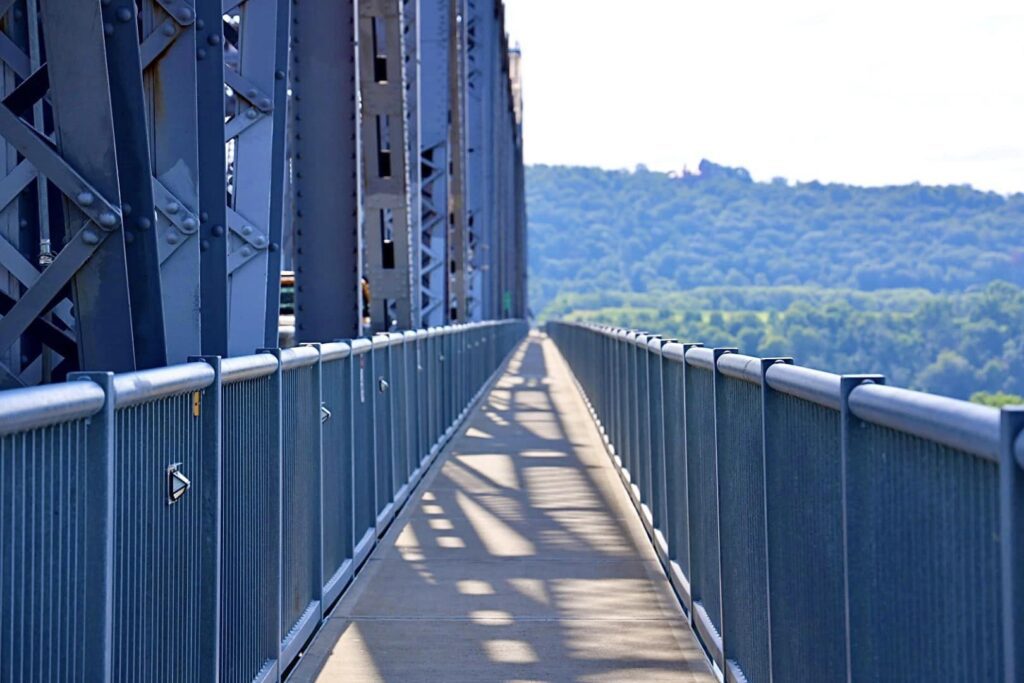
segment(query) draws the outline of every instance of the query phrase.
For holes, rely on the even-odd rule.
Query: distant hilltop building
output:
[[[706,159],[702,159],[699,164],[697,173],[693,173],[684,167],[683,178],[694,178],[713,179],[717,178],[726,179],[733,179],[745,182],[752,182],[750,174],[745,168],[739,167],[734,168],[717,164]]]

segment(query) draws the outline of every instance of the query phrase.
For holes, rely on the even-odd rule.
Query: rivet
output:
[[[27,219],[23,218],[19,220],[19,227],[24,228],[28,227],[29,223]]]
[[[283,71],[279,70],[275,72],[275,79],[278,80],[282,80],[285,78],[285,74]]]
[[[194,19],[194,15],[192,9],[187,7],[183,7],[178,13],[178,18],[183,22],[189,22]]]
[[[131,214],[132,210],[132,206],[128,203],[123,203],[121,209],[123,215],[127,215]]]
[[[212,46],[220,45],[221,40],[221,36],[214,34],[210,34],[207,38],[207,43]]]
[[[99,223],[104,227],[110,228],[116,226],[118,221],[116,216],[112,212],[106,211],[100,214],[99,219]]]
[[[258,115],[258,112],[254,109],[249,109],[246,113],[247,118],[252,119],[256,119]]]
[[[85,206],[91,206],[93,203],[95,198],[92,192],[82,192],[77,195],[77,200],[80,205]]]
[[[266,238],[262,236],[258,236],[254,241],[257,246],[263,246],[266,242]]]
[[[126,244],[131,244],[134,242],[135,238],[134,234],[130,232],[125,232],[124,235],[124,240]]]
[[[90,245],[95,245],[99,243],[99,237],[97,233],[91,230],[86,229],[82,234],[82,240],[85,244]]]
[[[204,252],[208,251],[210,247],[210,241],[205,239],[200,241],[200,249],[203,253]]]
[[[276,243],[271,243],[269,247],[269,251],[272,252],[277,252],[280,246]],[[301,273],[301,268],[297,271]]]
[[[175,24],[171,23],[165,23],[162,28],[162,32],[164,35],[169,37],[174,35],[176,32]]]
[[[113,25],[109,23],[104,23],[103,27],[104,33],[105,35],[109,36],[113,34]]]
[[[196,219],[192,217],[186,217],[182,222],[182,227],[190,232],[196,230],[198,226]]]
[[[166,240],[168,243],[173,245],[179,243],[179,238],[177,234],[173,232],[167,234]]]
[[[220,225],[215,225],[211,230],[211,234],[215,237],[222,237],[224,234],[224,228]]]
[[[252,255],[252,251],[250,247],[246,246],[241,249],[241,253],[243,257],[248,257]]]
[[[137,228],[140,230],[148,230],[152,225],[152,220],[148,217],[144,216],[140,217],[136,223]]]
[[[267,98],[261,98],[258,104],[261,108],[265,110],[269,110],[272,105],[271,101]]]
[[[197,60],[201,60],[205,59],[206,55],[206,50],[203,48],[199,48],[196,53],[197,59]]]
[[[206,222],[210,219],[209,218],[208,212],[204,211],[200,213],[200,221],[202,222]]]
[[[247,97],[251,98],[255,98],[259,93],[258,89],[252,88],[247,93]]]
[[[205,27],[205,21],[202,19],[197,19],[195,23],[197,30],[203,30]]]
[[[251,234],[253,231],[253,227],[249,225],[245,225],[247,226],[243,226],[242,231],[241,229],[242,234],[247,236]]]
[[[169,214],[176,214],[180,209],[180,205],[175,202],[172,202],[166,206],[166,212]]]
[[[134,4],[132,7],[124,6],[118,9],[116,15],[118,20],[122,22],[127,22],[131,21],[134,15],[133,8],[134,10]]]

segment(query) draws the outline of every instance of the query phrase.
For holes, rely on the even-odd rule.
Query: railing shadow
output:
[[[447,681],[452,680],[679,680],[687,674],[707,674],[707,668],[647,540],[553,346],[534,333],[514,355],[508,371],[490,391],[435,476],[424,483],[422,497],[368,566],[363,583],[341,602],[324,631],[340,638],[322,671],[321,680]]]

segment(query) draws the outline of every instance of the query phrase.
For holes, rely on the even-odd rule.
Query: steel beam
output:
[[[305,3],[296,4],[292,53],[292,136],[290,142],[294,209],[292,221],[296,278],[296,341],[307,342],[359,337],[361,333],[361,254],[359,193],[360,157],[356,78],[358,74],[354,2],[336,2],[323,4]]]
[[[402,0],[364,0],[359,3],[359,60],[363,164],[364,250],[364,276],[368,279],[371,294],[370,309],[371,324],[374,330],[413,329],[419,326],[420,314],[418,283],[413,279],[408,150],[408,109],[405,72],[405,46]]]

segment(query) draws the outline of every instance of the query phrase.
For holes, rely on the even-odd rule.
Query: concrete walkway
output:
[[[298,666],[291,680],[423,682],[559,681],[713,681],[711,675],[617,475],[611,467],[597,431],[557,350],[548,339],[534,333],[515,354],[509,367],[421,485],[419,498],[410,502]]]

